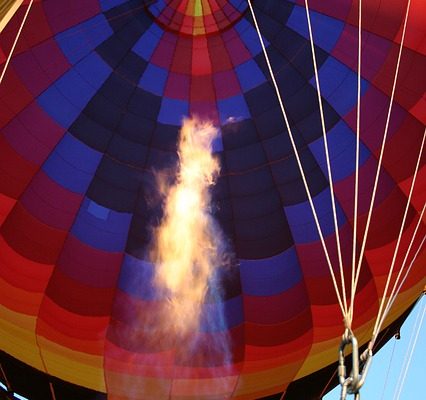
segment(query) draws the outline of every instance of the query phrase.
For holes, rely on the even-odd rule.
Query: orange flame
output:
[[[156,265],[155,281],[158,287],[167,293],[169,301],[167,312],[167,324],[176,335],[185,336],[199,327],[202,306],[208,287],[209,280],[215,267],[221,264],[219,251],[221,236],[210,213],[211,196],[209,190],[219,172],[219,162],[212,154],[212,142],[218,132],[210,123],[203,123],[195,119],[186,119],[180,133],[178,153],[180,162],[176,182],[166,190],[166,195],[163,219],[156,232],[156,243],[153,260]]]

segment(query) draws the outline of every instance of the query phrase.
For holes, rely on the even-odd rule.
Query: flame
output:
[[[207,292],[209,281],[215,268],[221,264],[221,234],[210,212],[211,195],[209,189],[214,183],[220,169],[219,162],[212,154],[212,142],[218,133],[211,123],[203,123],[196,119],[186,119],[183,124],[178,145],[179,165],[175,183],[166,188],[165,192],[164,216],[156,232],[154,255],[154,262],[156,266],[155,282],[158,288],[166,293],[168,298],[167,325],[178,335],[185,336],[199,327],[202,307]]]

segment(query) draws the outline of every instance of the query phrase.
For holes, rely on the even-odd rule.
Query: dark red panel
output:
[[[28,211],[26,211],[22,204],[18,203],[9,215],[1,228],[1,232],[8,244],[20,254],[29,259],[40,263],[49,264],[54,264],[62,248],[67,232],[50,227],[32,216]]]
[[[108,316],[111,312],[112,303],[115,292],[115,288],[102,288],[89,286],[78,281],[70,278],[64,274],[56,267],[45,293],[54,302],[67,310],[83,316]]]
[[[13,149],[4,137],[0,135],[0,174],[2,178],[0,181],[0,191],[10,197],[17,199],[21,194],[28,184],[37,170],[38,166],[26,160]]]

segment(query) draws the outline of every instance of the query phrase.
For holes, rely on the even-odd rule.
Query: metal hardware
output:
[[[346,400],[348,394],[353,395],[355,400],[360,400],[360,394],[359,392],[364,383],[372,361],[372,344],[371,342],[366,350],[362,354],[359,358],[359,349],[358,342],[352,331],[348,327],[342,336],[342,340],[339,349],[339,356],[338,375],[341,388],[342,386],[340,400]],[[348,345],[352,345],[352,369],[348,377],[345,364],[345,357],[344,350]]]

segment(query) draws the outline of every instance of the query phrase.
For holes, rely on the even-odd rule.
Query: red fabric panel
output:
[[[193,76],[191,80],[191,90],[190,97],[191,101],[211,101],[215,99],[215,91],[214,89],[211,75],[203,75],[201,76]]]
[[[25,51],[42,42],[52,36],[52,33],[46,19],[41,2],[35,1],[31,9],[24,27],[22,31],[14,52],[14,56],[15,56]],[[20,7],[14,16],[10,21],[0,36],[0,46],[7,55],[12,47],[12,46],[22,22],[28,6],[26,5]]]
[[[359,182],[358,205],[358,215],[366,215],[370,205],[377,166],[377,160],[372,155],[359,169]],[[353,216],[354,200],[355,176],[353,174],[340,181],[334,183],[335,194],[337,200],[347,216]],[[390,176],[383,171],[380,176],[375,203],[378,204],[382,202],[388,195],[395,185]],[[358,226],[358,232],[362,232],[364,228],[363,226]],[[361,234],[359,233],[358,239],[362,240]]]
[[[383,93],[371,85],[364,95],[361,100],[361,113],[360,138],[364,144],[368,147],[372,153],[379,154],[381,145],[383,140],[384,132],[390,101]],[[388,130],[387,141],[395,133],[402,123],[405,117],[406,112],[394,102]],[[343,118],[355,133],[356,131],[356,104],[353,109]]]
[[[370,81],[376,76],[386,58],[388,54],[391,43],[381,37],[368,32],[363,32],[362,37],[361,76]],[[341,34],[336,44],[331,53],[336,59],[348,66],[355,72],[357,73],[358,63],[358,30],[357,26],[345,25]]]
[[[245,321],[261,324],[274,324],[289,320],[295,315],[300,313],[307,307],[309,306],[309,301],[304,282],[302,281],[292,288],[288,289],[284,292],[274,296],[253,296],[245,295],[243,296],[244,308]],[[290,303],[293,307],[287,307]]]
[[[57,304],[67,310],[83,316],[108,316],[111,312],[111,308],[115,292],[115,288],[101,288],[86,285],[67,276],[56,267],[46,291],[46,295]]]
[[[45,0],[43,3],[43,7],[48,18],[48,20],[53,32],[56,34],[76,25],[94,16],[100,12],[99,4],[99,0],[74,0],[70,2],[66,2],[54,0]]]
[[[426,57],[420,55],[409,49],[403,49],[397,81],[397,88],[394,101],[401,105],[408,110],[415,105],[424,94],[424,89],[426,86],[426,74],[423,72],[426,71]],[[394,45],[391,50],[386,60],[382,65],[382,67],[373,82],[379,88],[390,97],[396,69],[396,65],[399,49],[399,45]]]
[[[163,68],[170,70],[174,55],[177,42],[176,36],[166,32],[162,37],[157,47],[151,57],[151,63]]]
[[[193,42],[192,72],[192,76],[207,75],[212,73],[212,66],[210,60],[210,56],[209,51],[207,45],[207,39],[204,37],[194,37]]]
[[[17,114],[34,99],[29,91],[22,82],[21,82],[13,68],[9,68],[2,83],[0,93],[0,127],[4,126]]]
[[[216,102],[202,101],[190,101],[190,115],[197,116],[203,120],[207,120],[211,121],[215,125],[219,125],[219,118],[216,105]]]
[[[89,286],[103,288],[115,288],[117,284],[123,257],[123,253],[112,253],[96,249],[81,242],[71,234],[67,238],[57,264],[58,268],[69,277]]]
[[[165,97],[177,99],[187,100],[189,96],[190,84],[190,75],[176,74],[170,71],[167,81],[165,91]]]
[[[397,186],[385,200],[380,204],[375,206],[372,217],[366,247],[368,249],[380,247],[394,240],[398,235],[406,203],[406,198]],[[411,207],[407,216],[407,224],[415,217],[415,212]]]
[[[232,65],[229,54],[226,50],[225,44],[222,37],[216,35],[208,38],[208,50],[209,50],[212,67],[212,71],[215,72],[226,71],[231,69]]]
[[[40,93],[46,89],[56,80],[68,70],[69,64],[61,51],[53,39],[49,39],[39,45],[32,48],[30,52],[26,52],[14,58],[13,64],[17,73],[22,81],[31,92],[34,97],[37,97]]]
[[[227,31],[223,34],[223,39],[229,56],[234,67],[235,67],[251,59],[251,55],[249,51],[241,40],[238,33],[232,29]]]
[[[59,306],[48,297],[45,297],[40,310],[39,317],[46,324],[58,331],[72,338],[88,340],[103,340],[105,336],[107,327],[109,322],[109,317],[102,317],[86,316],[70,312]],[[37,333],[42,334],[38,328]]]
[[[50,226],[67,232],[71,227],[83,197],[82,195],[69,191],[50,179],[42,170],[36,175],[23,195],[21,200],[24,207],[35,217],[44,223]]]
[[[25,257],[36,262],[48,264],[54,264],[62,248],[67,232],[53,228],[43,223],[34,217],[18,202],[2,226],[1,231],[9,245]]]
[[[44,293],[48,281],[53,270],[53,266],[37,263],[27,259],[23,256],[15,252],[15,250],[10,247],[1,234],[0,237],[0,277],[15,287],[29,292]]]
[[[230,70],[216,73],[213,76],[213,80],[215,84],[216,98],[218,99],[222,99],[237,95],[237,94],[241,93],[240,85],[238,80],[233,69]]]
[[[380,0],[370,0],[363,3],[363,10],[362,25],[363,29],[369,31],[386,38],[392,41],[396,35],[404,19],[407,1],[403,0],[387,0],[385,3]],[[358,27],[358,5],[356,1],[353,1],[351,11],[346,20],[349,23]]]
[[[18,118],[13,119],[3,130],[4,136],[17,152],[29,162],[32,162],[40,166],[47,158],[50,153],[66,131],[58,125],[34,102],[33,102],[20,113]]]
[[[325,2],[321,0],[310,0],[309,5],[310,9],[343,21],[347,18],[352,6],[352,0],[329,0]],[[305,7],[305,0],[296,0],[296,4]]]
[[[248,345],[261,346],[273,346],[281,344],[284,342],[289,342],[301,336],[309,330],[312,326],[311,311],[309,307],[291,320],[277,324],[269,325],[265,325],[249,323],[245,323],[245,341]]]
[[[0,136],[0,174],[2,178],[0,181],[0,191],[10,197],[17,199],[21,194],[28,184],[37,170],[38,166],[22,158],[9,144],[3,136]]]
[[[173,72],[183,74],[190,74],[192,66],[192,40],[188,38],[183,37],[179,37],[176,45],[176,49],[170,69]]]
[[[407,115],[404,121],[398,130],[387,142],[383,160],[383,166],[395,182],[400,182],[408,178],[413,176],[419,153],[424,131],[424,127],[418,120],[414,119],[411,115]],[[424,164],[426,160],[423,155],[423,160],[420,165],[420,167]],[[406,132],[410,132],[409,136]]]

